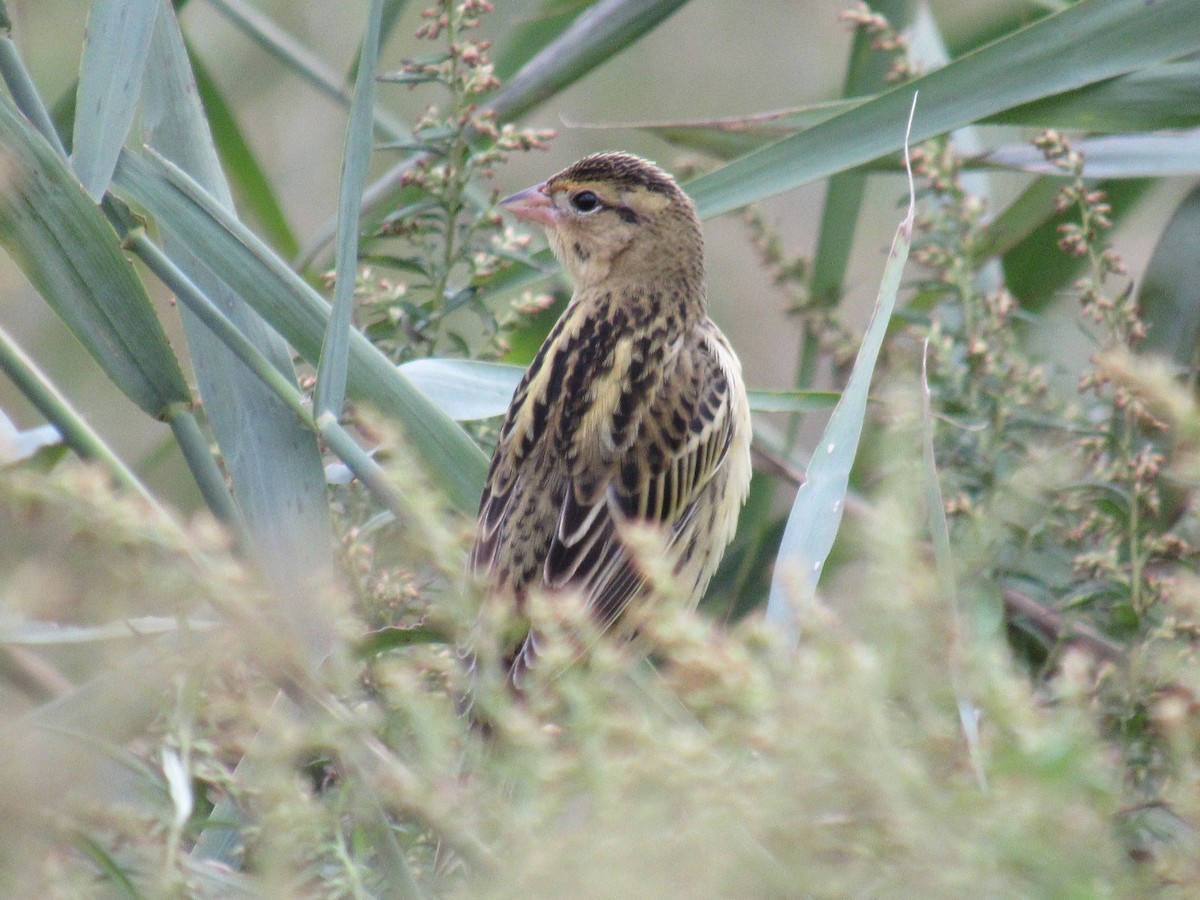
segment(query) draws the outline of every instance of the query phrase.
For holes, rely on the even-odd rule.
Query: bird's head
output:
[[[586,157],[542,183],[503,200],[501,205],[519,218],[545,226],[554,253],[565,266],[577,288],[587,287],[618,276],[653,278],[678,275],[703,280],[703,249],[701,233],[693,204],[671,176],[652,163],[627,153],[609,152]]]

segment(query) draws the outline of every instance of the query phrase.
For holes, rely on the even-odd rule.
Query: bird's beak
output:
[[[557,222],[557,212],[550,197],[545,191],[545,184],[543,183],[515,194],[501,201],[500,205],[520,219],[538,223],[546,227],[554,227]]]

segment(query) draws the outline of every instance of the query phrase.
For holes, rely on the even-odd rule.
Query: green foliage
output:
[[[489,331],[498,326],[491,308],[479,301],[478,286],[509,260],[519,260],[527,240],[506,232],[489,199],[481,197],[475,183],[510,153],[544,146],[551,133],[496,125],[496,111],[478,106],[478,98],[498,87],[487,52],[490,43],[470,38],[469,32],[478,27],[482,7],[469,3],[443,10],[433,8],[416,36],[445,47],[445,51],[422,55],[397,73],[381,76],[382,80],[417,87],[436,85],[448,95],[444,106],[432,101],[414,126],[411,140],[395,147],[409,155],[400,183],[408,196],[418,198],[384,217],[379,234],[366,249],[372,259],[402,275],[366,292],[366,333],[395,360],[427,356],[448,346],[459,353],[470,353],[467,339],[453,330],[443,335],[442,321],[465,308],[480,316]]]
[[[508,622],[482,617],[463,562],[491,424],[519,370],[492,361],[526,362],[562,304],[550,255],[496,214],[491,179],[514,155],[546,146],[553,136],[520,120],[676,13],[680,0],[546,0],[498,30],[485,0],[441,0],[425,11],[376,2],[373,26],[406,57],[395,74],[359,79],[342,205],[350,226],[339,234],[340,322],[317,288],[332,225],[319,228],[295,266],[290,198],[239,127],[250,101],[222,93],[219,63],[198,60],[168,7],[142,3],[134,31],[114,27],[117,5],[96,0],[70,126],[76,154],[70,161],[10,33],[0,36],[0,70],[13,100],[0,103],[0,242],[113,383],[147,414],[169,419],[209,510],[170,510],[4,330],[0,366],[77,455],[0,447],[0,737],[0,892],[8,896],[366,897],[381,896],[964,896],[1128,897],[1193,892],[1199,883],[1200,527],[1191,493],[1199,475],[1194,190],[1167,221],[1145,272],[1126,273],[1115,229],[1164,172],[1195,174],[1197,6],[1189,0],[1087,0],[1025,22],[1015,15],[956,38],[967,50],[943,66],[937,18],[897,2],[847,12],[854,36],[842,97],[780,111],[750,109],[720,121],[662,122],[644,131],[703,153],[692,188],[703,212],[728,210],[830,176],[814,255],[796,254],[762,211],[747,213],[747,243],[796,328],[773,345],[801,348],[794,385],[755,393],[757,474],[738,534],[699,614],[669,606],[637,612],[636,641],[609,642],[568,598],[531,598],[525,611],[545,637],[530,684],[514,696],[496,662]],[[878,364],[854,363],[861,332],[842,295],[869,182],[891,186],[913,91],[917,205],[909,269],[886,278]],[[349,109],[357,61],[329,65],[241,0],[211,3],[293,75]],[[820,586],[806,593],[798,645],[763,610],[781,540],[786,552],[819,543]],[[172,347],[149,299],[160,281],[179,298],[189,354]],[[980,123],[1057,129],[984,151],[978,135],[945,132]],[[823,414],[846,390],[833,427],[864,442],[837,440],[834,480],[808,417]],[[979,170],[1002,166],[1024,181],[1012,201],[998,201]],[[801,528],[808,498],[835,481],[836,509]],[[789,518],[783,501],[806,467],[814,480]],[[1083,329],[1090,351],[1062,353],[1058,337]],[[785,577],[776,580],[776,610],[798,600]],[[0,412],[0,441],[29,436]],[[331,386],[313,414],[313,371]],[[268,243],[238,218],[235,207],[263,226]],[[402,94],[425,105],[403,122]],[[893,27],[912,12],[913,43]]]

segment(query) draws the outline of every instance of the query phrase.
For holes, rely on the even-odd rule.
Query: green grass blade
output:
[[[186,381],[141,282],[121,252],[116,233],[51,146],[27,124],[5,98],[0,100],[0,160],[4,174],[4,188],[0,193],[0,241],[40,293],[120,389],[148,414],[161,417],[172,403],[191,401]]]
[[[94,0],[90,7],[85,34],[74,123],[72,162],[75,171],[85,190],[98,203],[103,197],[135,114],[153,27],[160,5],[159,0]]]
[[[115,894],[128,900],[143,900],[144,896],[136,887],[123,868],[99,842],[83,832],[78,832],[74,838],[75,847],[95,864],[107,880]]]
[[[227,286],[245,300],[305,358],[316,361],[329,315],[329,304],[247,229],[182,172],[159,158],[125,153],[118,164],[114,185],[153,214],[166,231],[187,235],[200,264],[218,270]],[[455,507],[473,515],[486,473],[487,459],[466,433],[433,405],[375,348],[358,332],[351,332],[347,392],[398,419],[426,467]]]
[[[940,28],[928,4],[923,2],[919,7],[913,25],[909,30],[910,56],[916,59],[924,71],[933,70],[949,64],[951,58]],[[962,172],[960,180],[962,190],[982,202],[989,210],[996,207],[991,173],[987,171]],[[977,155],[983,150],[984,142],[978,127],[968,126],[955,130],[949,137],[949,143],[955,153],[963,157]],[[985,292],[995,292],[1003,287],[1002,270],[998,260],[988,260],[981,264],[973,279],[977,288]]]
[[[503,82],[507,82],[513,75],[539,52],[558,37],[576,18],[594,4],[596,0],[543,0],[535,4],[527,4],[530,8],[522,11],[520,19],[514,23],[510,34],[496,50],[493,55],[496,76]]]
[[[308,595],[301,585],[308,577],[321,577],[332,568],[329,509],[320,453],[314,434],[186,307],[180,313],[207,416],[223,456],[255,555],[284,600]],[[216,203],[232,218],[232,196],[217,159],[205,116],[198,98],[178,24],[170,10],[164,8],[155,31],[149,65],[145,117],[149,144],[176,162],[208,190]],[[194,236],[184,229],[164,229],[164,248],[220,306],[242,335],[294,386],[291,353],[285,343],[220,276],[221,266],[202,268]],[[314,657],[323,656],[329,636],[320,637],[312,626],[318,617],[303,609],[292,616],[311,638],[309,649]],[[214,501],[216,485],[210,485],[205,498]],[[228,516],[220,506],[213,511]]]
[[[813,257],[812,278],[812,292],[821,302],[836,303],[840,296],[866,181],[866,175],[857,171],[835,174],[827,186],[816,250]],[[874,39],[865,28],[856,28],[842,91],[843,103],[858,103],[853,99],[884,88],[889,67],[888,57],[873,47]],[[911,4],[905,0],[875,3],[874,10],[885,17],[896,29],[902,29],[911,16]],[[796,386],[808,386],[806,381]]]
[[[163,656],[179,649],[169,635],[153,639],[142,639],[143,644],[153,641],[155,647],[139,646],[113,656],[113,662],[98,675],[21,716],[9,718],[5,726],[13,751],[8,760],[13,779],[49,776],[62,777],[61,789],[108,807],[140,802],[144,795],[137,761],[130,767],[129,755],[119,749],[143,734],[171,708],[168,685],[161,665]]]
[[[290,378],[274,366],[259,350],[191,280],[142,233],[132,235],[129,243],[138,256],[175,295],[238,359],[308,430],[325,438],[331,448],[387,507],[398,514],[402,508],[394,488],[387,480],[382,470],[332,417],[313,418],[303,396]],[[188,417],[180,417],[177,422],[192,429],[180,435],[181,449],[207,454],[207,445],[198,440],[198,429]]]
[[[1194,367],[1200,339],[1200,305],[1197,301],[1197,262],[1200,258],[1200,187],[1192,189],[1178,206],[1160,237],[1142,278],[1138,300],[1138,310],[1147,327],[1147,336],[1138,349],[1170,357],[1181,370],[1188,371]]]
[[[928,340],[926,340],[921,368],[922,450],[923,483],[929,531],[933,547],[935,567],[943,600],[949,607],[952,625],[947,661],[950,679],[969,756],[980,790],[987,792],[988,782],[978,726],[980,711],[968,695],[963,683],[964,639],[949,529],[937,466],[934,444],[934,420],[928,378]]]
[[[371,120],[375,97],[375,74],[378,61],[382,0],[372,0],[368,13],[347,130],[339,194],[336,242],[336,278],[333,302],[320,356],[314,402],[316,415],[330,412],[335,418],[340,415],[345,397],[349,334],[352,324],[358,261],[359,210],[371,156],[373,135]]]
[[[1073,147],[1084,154],[1084,177],[1105,179],[1192,176],[1200,172],[1200,130],[1157,134],[1131,134],[1082,139],[1073,143]],[[993,149],[981,157],[989,164],[1045,175],[1059,174],[1062,170],[1046,160],[1042,152],[1028,143]]]
[[[804,106],[773,110],[746,115],[697,120],[609,123],[588,126],[610,129],[634,129],[646,132],[677,146],[702,152],[720,159],[729,160],[750,152],[823,122],[862,104],[868,97],[820,101]]]
[[[847,384],[808,466],[805,483],[799,488],[783,534],[770,589],[766,617],[791,644],[796,640],[798,621],[814,599],[819,576],[834,542],[841,521],[852,468],[865,419],[871,379],[896,300],[911,242],[914,206],[911,196],[908,215],[897,231],[884,272],[877,302]]]
[[[473,360],[427,358],[406,362],[399,367],[400,372],[445,414],[458,421],[471,421],[504,414],[525,370],[522,366]]]
[[[1013,107],[981,118],[980,124],[1000,124],[1067,130],[1132,132],[1190,128],[1200,124],[1200,61],[1193,59],[1162,63]],[[826,121],[871,99],[867,88],[846,92],[846,99],[734,117],[692,121],[605,125],[611,128],[638,128],[674,144],[729,160]]]
[[[145,235],[144,230],[129,235],[126,243],[145,265],[172,291],[178,302],[185,307],[251,371],[281,401],[288,407],[296,418],[313,422],[302,396],[290,375],[279,370],[208,296]]]
[[[210,630],[219,626],[218,622],[203,620],[182,620],[175,616],[136,616],[101,624],[75,626],[37,620],[15,619],[0,624],[0,644],[26,646],[55,646],[98,643],[123,640],[136,641],[159,634]]]
[[[986,258],[1005,255],[1054,214],[1055,199],[1065,181],[1063,177],[1043,177],[1032,180],[1018,196],[987,225],[977,251],[979,257]]]
[[[644,36],[685,4],[688,0],[600,0],[578,16],[559,36],[519,70],[488,103],[502,122],[515,119],[584,76],[593,69]]]
[[[6,18],[0,38],[0,74],[9,90],[16,106],[51,145],[60,157],[66,158],[67,153],[51,117],[23,63],[11,37],[10,26]]]
[[[0,368],[49,422],[53,423],[68,446],[82,458],[97,461],[107,469],[118,484],[136,492],[150,505],[157,507],[157,501],[137,477],[73,407],[68,400],[4,330],[0,327]]]
[[[385,46],[390,35],[400,20],[408,5],[409,0],[384,0],[380,18],[379,37],[378,43],[381,48]],[[362,52],[362,47],[360,42],[359,51],[355,54],[354,61],[345,79],[348,83],[356,80],[359,69]]]
[[[325,96],[348,108],[352,101],[352,95],[341,75],[266,16],[238,0],[211,0],[211,4],[264,50]],[[365,189],[360,217],[375,220],[383,216],[383,210],[395,206],[404,189],[401,183],[403,173],[411,169],[412,161],[405,159],[392,168]],[[325,254],[336,233],[336,216],[317,227],[307,244],[297,253],[285,254],[290,258],[296,258],[301,268],[328,266]],[[372,113],[377,134],[390,143],[410,143],[414,139],[411,131],[403,122],[377,107]]]
[[[92,741],[99,740],[121,745],[150,726],[161,713],[167,699],[163,692],[165,685],[155,683],[146,677],[148,661],[146,650],[140,650],[71,691],[34,709],[24,717],[24,721],[42,729],[73,733]],[[69,753],[69,749],[58,742],[63,753]]]
[[[248,551],[258,546],[249,540],[241,510],[233,498],[223,472],[214,459],[208,435],[202,430],[193,413],[189,409],[174,407],[168,417],[173,435],[206,504],[215,517],[231,531],[243,552]]]
[[[1018,105],[1150,66],[1194,51],[1200,43],[1200,5],[1191,0],[1167,0],[1149,5],[1142,0],[1086,0],[1045,18],[951,62],[947,66],[886,93],[810,129],[760,149],[690,183],[688,189],[705,216],[719,214],[897,151],[901,147],[893,123],[904,120],[912,90],[920,90],[923,105],[913,125],[912,138],[915,142],[959,128]]]
[[[1012,108],[988,118],[989,123],[1067,130],[1106,131],[1141,131],[1190,128],[1200,123],[1200,59],[1193,58],[1164,63]]]
[[[860,209],[866,188],[867,174],[861,171],[846,171],[833,174],[827,183],[816,247],[812,258],[811,292],[816,303],[828,307],[836,305],[841,297]],[[889,67],[888,57],[873,46],[875,40],[866,28],[858,27],[855,31],[842,92],[846,99],[884,88]],[[795,380],[796,388],[806,388],[814,384],[819,356],[819,340],[813,329],[806,322]],[[911,3],[901,1],[878,4],[875,9],[899,30],[911,17]],[[789,425],[789,441],[794,440],[801,420],[797,415]]]
[[[835,407],[841,396],[838,392],[806,389],[777,391],[757,390],[748,390],[749,405],[752,411],[767,413],[803,413],[824,410]]]
[[[399,365],[399,371],[445,414],[457,421],[472,421],[501,415],[506,412],[519,382],[525,371],[524,366],[465,359],[424,358],[407,362]],[[779,391],[751,390],[749,396],[751,411],[771,413],[806,412],[827,409],[835,405],[840,395],[832,391],[792,390]]]

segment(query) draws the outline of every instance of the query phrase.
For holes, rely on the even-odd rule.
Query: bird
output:
[[[751,479],[750,410],[739,359],[707,311],[702,232],[694,204],[672,176],[652,162],[620,151],[587,156],[545,181],[501,201],[500,206],[520,220],[544,226],[552,250],[573,284],[573,295],[517,386],[499,433],[480,503],[469,565],[483,583],[484,597],[512,605],[518,619],[530,593],[577,592],[604,631],[617,626],[631,605],[654,601],[655,591],[630,544],[631,525],[656,527],[677,593],[696,605],[734,534]],[[538,634],[527,629],[516,634],[505,664],[513,682],[536,663]]]

